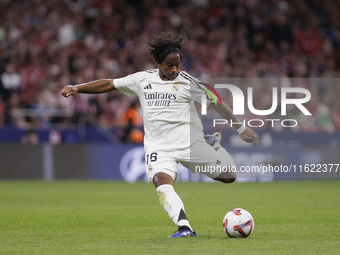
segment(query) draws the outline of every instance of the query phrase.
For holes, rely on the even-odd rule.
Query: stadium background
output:
[[[314,117],[306,121],[292,110],[287,115],[301,120],[299,128],[285,132],[267,127],[256,129],[261,135],[261,146],[254,148],[240,144],[234,130],[223,127],[224,145],[232,154],[238,165],[258,165],[263,163],[284,164],[339,163],[340,121],[340,87],[335,83],[340,74],[339,35],[340,22],[339,18],[340,6],[336,1],[260,1],[210,1],[204,0],[152,1],[148,0],[140,1],[11,1],[1,0],[0,5],[0,62],[1,88],[0,111],[0,179],[124,179],[132,182],[138,179],[144,179],[144,154],[141,141],[142,133],[142,118],[139,105],[134,100],[116,92],[100,95],[79,95],[65,100],[59,93],[65,84],[78,84],[101,78],[116,78],[141,70],[155,68],[154,60],[148,54],[147,42],[152,35],[165,31],[172,31],[184,37],[183,46],[184,57],[182,69],[208,83],[217,78],[297,78],[330,79],[336,81],[331,84],[306,85],[315,97],[306,105]],[[298,175],[250,175],[240,181],[269,181],[275,178],[340,178],[335,174],[321,175],[302,174]],[[183,168],[179,180],[186,181],[207,180],[200,176],[191,175]],[[269,109],[271,100],[259,100],[258,108]],[[269,90],[263,84],[255,88],[266,96]],[[205,125],[205,132],[215,131],[209,125]]]

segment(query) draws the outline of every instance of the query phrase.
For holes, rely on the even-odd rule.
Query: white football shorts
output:
[[[153,182],[154,175],[159,172],[163,172],[171,176],[175,182],[178,175],[178,163],[180,163],[187,168],[193,173],[201,173],[211,178],[217,178],[222,172],[229,171],[235,171],[236,167],[234,161],[226,150],[222,147],[218,148],[217,151],[203,140],[198,140],[189,147],[185,149],[163,150],[157,150],[147,151],[145,157],[147,175],[150,182]]]

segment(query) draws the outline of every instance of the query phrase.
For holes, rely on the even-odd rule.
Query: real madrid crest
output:
[[[151,172],[153,168],[152,167],[149,163],[148,168],[148,172]]]
[[[178,91],[179,89],[179,84],[178,83],[174,83],[173,87],[172,85],[172,90],[174,91]]]

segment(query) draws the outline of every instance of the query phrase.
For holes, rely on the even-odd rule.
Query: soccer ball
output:
[[[236,209],[230,211],[224,216],[223,221],[223,228],[228,236],[231,237],[241,237],[245,238],[249,236],[253,230],[254,228],[254,221],[252,216],[249,212],[245,210],[240,208],[236,208]]]

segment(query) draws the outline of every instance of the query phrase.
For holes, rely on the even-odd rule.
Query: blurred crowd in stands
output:
[[[48,0],[0,0],[0,74],[1,78],[0,119],[0,126],[12,125],[23,129],[33,125],[37,128],[48,128],[55,125],[66,127],[77,122],[86,115],[91,115],[87,122],[96,121],[106,128],[122,128],[122,139],[129,140],[124,134],[141,126],[141,110],[135,98],[129,98],[117,92],[98,95],[89,95],[79,94],[69,99],[61,98],[60,91],[65,84],[77,84],[103,78],[118,78],[134,72],[157,67],[148,51],[147,41],[154,35],[164,31],[173,32],[184,37],[182,70],[204,81],[215,78],[338,78],[340,74],[340,2],[333,0],[160,0]],[[305,121],[299,129],[303,131],[331,131],[340,130],[340,86],[335,83],[325,86],[323,82],[312,85],[305,85],[312,93],[312,99],[307,106],[313,116],[312,120]],[[257,88],[265,99],[258,106],[268,110],[271,105],[271,88],[266,88],[264,84]],[[16,113],[15,109],[26,109],[42,113],[24,115]],[[45,109],[63,110],[51,115],[44,114]],[[290,117],[304,118],[293,110],[289,112]],[[136,139],[140,141],[138,134]]]

